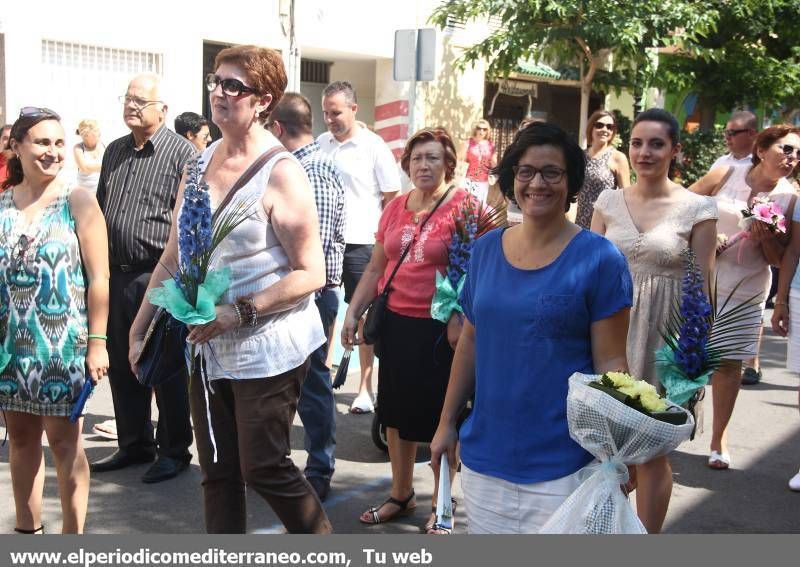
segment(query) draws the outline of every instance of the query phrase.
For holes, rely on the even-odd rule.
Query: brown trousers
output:
[[[213,463],[214,452],[209,433],[204,386],[197,372],[191,378],[190,396],[191,412],[202,475],[206,532],[211,533],[246,533],[246,510],[245,485],[249,486],[265,499],[290,533],[330,533],[333,529],[313,489],[290,458],[290,431],[295,414],[301,387],[308,366],[307,362],[299,367],[280,375],[262,379],[236,380],[221,379],[212,381],[208,396],[218,461]]]

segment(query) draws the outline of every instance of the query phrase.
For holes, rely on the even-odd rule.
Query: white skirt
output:
[[[471,534],[537,534],[541,528],[565,500],[585,479],[581,469],[570,475],[554,480],[528,484],[520,484],[479,473],[470,469],[462,461],[462,471],[461,480],[467,516],[467,532]]]
[[[789,296],[789,305],[790,321],[787,348],[787,367],[790,371],[800,373],[800,290],[791,289]]]

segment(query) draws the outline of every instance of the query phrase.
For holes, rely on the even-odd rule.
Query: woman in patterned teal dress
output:
[[[105,341],[108,307],[108,258],[106,225],[94,196],[88,190],[67,186],[56,177],[63,166],[65,153],[64,132],[57,114],[47,109],[25,107],[12,127],[9,147],[15,154],[8,162],[9,174],[0,192],[0,409],[4,410],[10,445],[10,466],[16,509],[17,533],[42,533],[41,509],[44,480],[44,464],[41,438],[44,431],[55,460],[62,508],[62,533],[82,533],[88,504],[89,468],[81,440],[82,418],[73,424],[68,420],[86,379],[96,382],[105,376],[109,362]]]

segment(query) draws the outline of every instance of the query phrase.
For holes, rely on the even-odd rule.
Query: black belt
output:
[[[152,271],[154,269],[158,262],[150,261],[149,262],[145,262],[133,264],[129,264],[111,265],[111,271],[118,271],[123,273],[142,272]]]

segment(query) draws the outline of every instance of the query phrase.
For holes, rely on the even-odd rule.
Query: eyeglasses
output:
[[[544,182],[548,184],[556,184],[561,182],[566,172],[566,170],[553,166],[546,166],[540,169],[530,166],[524,165],[522,166],[513,166],[512,169],[515,175],[515,179],[523,183],[527,183],[533,180],[538,172]]]
[[[792,158],[793,157],[798,160],[800,160],[800,149],[788,144],[777,144],[777,147],[783,152],[784,156]]]
[[[594,129],[599,130],[606,129],[610,131],[614,131],[616,126],[612,123],[595,122],[593,126]]]
[[[60,121],[60,116],[54,111],[50,109],[41,107],[26,106],[21,108],[19,116],[20,118],[25,117],[29,117],[50,116]]]
[[[728,129],[724,130],[724,136],[727,138],[731,138],[736,136],[741,133],[750,131],[749,127],[743,129]]]
[[[136,96],[126,95],[118,96],[118,101],[125,105],[132,104],[136,107],[141,109],[151,104],[160,103],[164,102],[160,100],[149,100]]]
[[[244,93],[256,93],[256,90],[247,86],[239,80],[234,78],[222,79],[214,73],[209,73],[206,77],[206,87],[209,92],[213,92],[219,84],[220,85],[223,93],[226,95],[233,97],[237,97]]]

